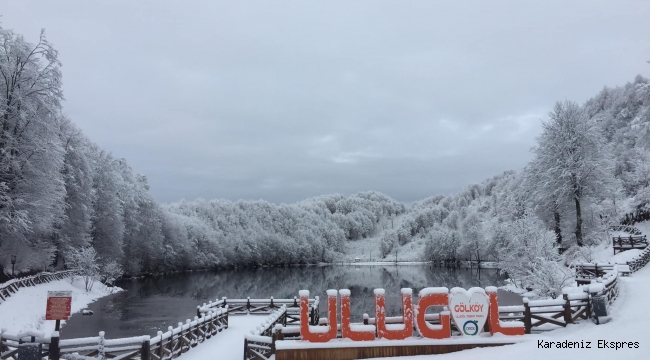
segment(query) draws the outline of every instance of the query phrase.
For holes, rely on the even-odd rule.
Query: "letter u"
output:
[[[412,295],[412,289],[401,289],[402,297],[402,302],[403,324],[395,324],[391,326],[386,326],[385,299],[385,295],[383,289],[375,289],[375,322],[377,329],[378,338],[383,338],[391,340],[400,340],[412,336],[413,332],[413,318]],[[393,327],[393,329],[388,329],[389,327]]]
[[[302,339],[311,342],[326,342],[337,337],[337,332],[337,294],[336,290],[327,290],[328,312],[328,323],[327,327],[323,326],[313,326],[309,324],[309,290],[302,290],[300,293],[300,330]],[[326,332],[322,330],[327,329]]]
[[[375,340],[375,334],[376,328],[372,325],[355,325],[361,330],[352,330],[351,326],[350,291],[347,289],[340,289],[339,293],[341,297],[341,329],[343,338],[348,338],[354,341],[362,341]]]

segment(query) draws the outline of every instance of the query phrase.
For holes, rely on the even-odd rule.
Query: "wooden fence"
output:
[[[152,338],[145,336],[116,339],[105,339],[105,333],[101,332],[95,337],[60,340],[56,331],[49,339],[42,336],[45,334],[21,334],[15,335],[0,333],[0,359],[18,359],[18,350],[21,344],[29,343],[40,344],[43,357],[47,357],[51,360],[58,360],[62,357],[70,359],[88,357],[127,359],[156,360],[163,360],[177,357],[209,338],[228,327],[228,314],[227,309],[222,310],[218,309],[212,312],[203,314],[201,318],[196,317],[192,320],[187,320],[185,324],[181,323],[175,328],[170,326],[166,332],[159,331],[157,336]]]
[[[12,295],[16,293],[20,288],[34,286],[39,284],[48,283],[52,281],[59,280],[72,276],[79,275],[79,270],[68,270],[52,273],[46,272],[31,276],[20,278],[12,279],[4,283],[0,284],[0,304]]]
[[[641,254],[640,254],[633,259],[625,263],[628,265],[631,272],[635,272],[637,271],[646,265],[650,262],[650,247],[646,247]]]
[[[643,209],[639,209],[633,213],[629,213],[625,214],[625,217],[621,220],[621,224],[628,225],[634,225],[635,223],[647,220],[650,220],[650,211]]]
[[[300,306],[297,298],[291,299],[223,299],[197,306],[197,316],[192,320],[188,319],[185,323],[178,323],[176,329],[170,326],[166,332],[159,331],[156,337],[143,336],[117,339],[106,339],[103,331],[96,337],[60,340],[56,331],[50,338],[41,333],[20,333],[16,335],[0,332],[0,359],[18,360],[18,349],[20,344],[31,343],[40,346],[42,356],[54,360],[58,360],[63,357],[70,359],[89,357],[152,360],[165,360],[175,358],[227,328],[229,315],[238,314],[271,314],[269,318],[276,318],[262,330],[260,334],[252,335],[250,348],[257,346],[258,353],[263,354],[264,343],[254,341],[254,336],[259,336],[273,338],[270,329],[276,324],[282,324],[287,333],[286,337],[295,337],[299,332],[299,326],[286,326],[300,324]],[[310,309],[310,324],[319,323],[319,298],[309,299]],[[60,274],[56,275],[66,277]]]
[[[614,255],[616,255],[617,251],[620,252],[633,249],[645,249],[648,245],[648,241],[646,235],[633,236],[631,235],[628,237],[613,237],[612,242]]]
[[[284,339],[282,329],[287,326],[287,308],[284,304],[281,308],[273,312],[256,330],[252,330],[250,334],[245,334],[244,345],[244,360],[266,360],[275,354],[275,341]],[[299,326],[292,326],[292,328],[299,328]]]
[[[228,312],[231,314],[270,314],[283,307],[287,307],[286,324],[299,324],[300,320],[299,311],[300,307],[298,298],[288,299],[275,299],[272,297],[269,299],[250,299],[250,296],[246,299],[228,299],[224,296],[223,299],[197,306],[197,317],[204,313],[228,305]],[[316,325],[319,321],[319,297],[316,295],[314,299],[309,299],[310,313],[310,325]]]
[[[628,233],[634,235],[642,235],[642,232],[637,228],[633,226],[629,225],[612,225],[614,226],[610,226],[610,230],[615,231],[627,232]]]
[[[579,263],[575,265],[576,275],[575,273],[576,282],[580,285],[586,285],[591,283],[591,281],[600,277],[605,276],[609,272],[614,271],[616,264],[610,263]]]

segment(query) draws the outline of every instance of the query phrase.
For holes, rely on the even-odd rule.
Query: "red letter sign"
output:
[[[346,289],[342,289],[338,291],[341,296],[341,320],[342,338],[348,338],[354,341],[360,341],[375,340],[375,326],[371,325],[351,325],[350,316],[351,316],[350,307],[350,290]]]
[[[48,291],[48,295],[46,309],[46,320],[67,320],[70,315],[71,309],[72,291]]]
[[[444,287],[440,287],[438,288],[425,288],[420,291],[419,296],[417,319],[416,323],[418,330],[423,337],[437,339],[449,338],[451,336],[450,311],[444,311],[439,314],[439,319],[440,325],[433,325],[426,322],[425,315],[426,309],[431,306],[448,306],[448,288]]]
[[[490,286],[485,289],[490,301],[489,318],[489,328],[492,335],[496,333],[501,333],[504,335],[525,335],[524,324],[518,321],[508,322],[502,322],[499,320],[499,316],[497,292],[497,288]]]
[[[302,290],[299,292],[300,298],[300,327],[302,340],[305,340],[311,342],[326,342],[337,337],[337,290],[327,290],[328,312],[328,326],[309,326],[309,290]]]
[[[401,290],[402,300],[403,324],[386,324],[385,303],[385,294],[384,289],[375,289],[375,322],[377,329],[378,337],[393,340],[402,340],[413,335],[413,318],[412,295],[412,289],[405,288]]]

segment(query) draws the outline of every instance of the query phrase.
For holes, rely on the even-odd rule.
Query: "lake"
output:
[[[347,288],[351,290],[352,321],[362,322],[363,312],[373,317],[374,301],[373,292],[374,288],[384,288],[386,292],[386,304],[388,316],[397,316],[401,314],[401,288],[412,288],[415,296],[423,287],[481,287],[503,285],[506,278],[493,269],[447,269],[421,264],[417,265],[384,265],[362,266],[346,265],[258,268],[179,273],[143,278],[121,280],[116,285],[126,290],[98,300],[88,306],[94,315],[73,314],[68,322],[61,329],[61,338],[96,336],[99,331],[105,331],[107,339],[143,335],[155,336],[158,330],[165,331],[168,326],[176,326],[178,322],[193,318],[196,314],[196,305],[225,297],[232,298],[293,298],[302,289],[310,289],[310,298],[317,294],[323,300],[327,289],[340,289]],[[521,304],[521,299],[517,294],[499,291],[499,305]],[[327,317],[325,301],[320,302],[321,317]]]

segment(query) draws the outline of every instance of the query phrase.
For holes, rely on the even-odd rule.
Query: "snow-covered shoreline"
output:
[[[362,262],[343,262],[323,263],[323,265],[342,266],[365,266],[400,265],[426,265],[434,263],[430,261],[368,261]],[[498,269],[498,264],[495,262],[482,262],[476,267],[476,263],[472,262],[473,266],[467,266],[467,261],[460,261],[461,265],[461,268],[465,268],[478,267],[485,269]]]
[[[0,328],[10,333],[17,333],[32,330],[44,332],[47,336],[55,329],[55,321],[45,321],[46,304],[48,291],[72,291],[71,313],[81,312],[89,304],[105,296],[113,294],[122,290],[118,287],[110,288],[96,281],[91,291],[86,292],[83,278],[77,276],[68,278],[34,286],[22,288],[0,305]],[[62,326],[66,323],[62,321]]]

